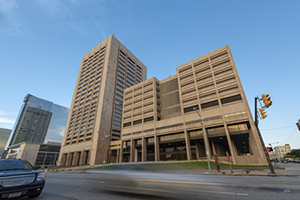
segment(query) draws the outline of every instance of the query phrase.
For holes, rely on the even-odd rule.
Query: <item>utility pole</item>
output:
[[[257,100],[259,100],[259,98],[257,97],[255,97],[255,125],[257,129],[260,140],[265,154],[270,170],[272,174],[276,174],[275,173],[272,163],[270,161],[269,155],[262,138],[260,131],[258,127],[258,120],[257,105]]]
[[[210,158],[209,143],[207,133],[205,128],[203,124],[204,117],[203,119],[195,106],[193,109],[194,110],[197,112],[198,116],[199,115],[202,128],[204,142],[206,154],[208,166],[209,172],[211,172],[210,162]]]
[[[108,139],[110,136],[109,135],[105,135],[105,149],[103,163],[103,169],[104,171],[106,157],[106,151],[108,144],[107,145]]]

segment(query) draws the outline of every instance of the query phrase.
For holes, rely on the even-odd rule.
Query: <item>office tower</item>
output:
[[[276,156],[279,161],[282,161],[287,153],[290,153],[292,150],[289,144],[285,144],[284,146],[276,146],[274,149]]]
[[[135,85],[146,79],[147,73],[145,65],[140,61],[123,45],[112,35],[111,35],[85,55],[82,58],[70,110],[67,125],[63,139],[59,162],[60,165],[71,165],[102,164],[106,156],[103,154],[111,141],[119,141],[121,132],[122,116],[123,92],[125,88]]]
[[[225,46],[214,51],[181,65],[177,67],[177,74],[160,81],[155,78],[151,78],[132,87],[125,89],[124,94],[122,132],[120,144],[111,144],[109,152],[109,162],[165,161],[184,160],[206,160],[207,153],[210,160],[214,160],[214,155],[218,155],[219,161],[227,161],[227,152],[234,164],[266,164],[266,158],[250,110],[233,58],[229,46]],[[203,128],[200,122],[203,118]]]
[[[47,141],[57,142],[61,142],[68,115],[69,109],[62,106],[57,105],[51,102],[34,96],[28,93],[24,99],[24,103],[21,108],[20,112],[10,136],[10,138],[7,146],[14,145],[23,142],[43,143]]]

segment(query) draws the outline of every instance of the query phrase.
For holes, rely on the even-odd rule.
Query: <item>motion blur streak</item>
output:
[[[217,183],[212,183],[198,182],[182,181],[177,181],[165,180],[161,180],[145,179],[133,179],[136,181],[140,181],[155,182],[170,183],[178,183],[189,184],[193,184],[208,185],[221,185],[223,184]]]

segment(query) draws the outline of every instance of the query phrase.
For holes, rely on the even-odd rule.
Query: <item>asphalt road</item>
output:
[[[219,175],[195,175],[179,174],[153,173],[141,171],[117,171],[104,173],[100,171],[95,171],[91,173],[46,173],[46,184],[41,196],[36,199],[43,200],[61,200],[65,199],[74,200],[87,200],[100,199],[115,200],[120,199],[129,200],[144,199],[146,200],[159,199],[165,200],[170,199],[239,199],[245,200],[262,199],[278,199],[298,200],[300,195],[300,177],[290,177],[282,176],[278,177],[256,176],[241,176]],[[19,198],[23,200],[28,198]]]

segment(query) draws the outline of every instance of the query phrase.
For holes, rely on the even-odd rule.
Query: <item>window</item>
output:
[[[131,122],[126,122],[128,123],[124,123],[123,126],[124,127],[126,127],[131,126]]]
[[[213,101],[201,104],[201,107],[202,109],[211,107],[216,106],[218,106],[219,105],[218,100],[215,100]]]
[[[193,112],[191,111],[197,112],[193,109],[196,108],[194,109],[199,110],[199,106],[197,105],[195,105],[190,107],[184,108],[184,113]]]
[[[116,119],[120,121],[123,120],[121,118],[114,116],[114,119]]]
[[[116,96],[122,99],[123,99],[123,96],[120,95],[116,93]]]
[[[242,100],[242,99],[240,94],[233,96],[221,99],[221,103],[223,104],[230,103],[236,101]]]
[[[120,109],[122,109],[122,107],[117,104],[115,104],[115,108],[116,107]]]
[[[116,88],[117,92],[121,93],[122,94],[123,94],[123,90],[122,92],[121,90],[117,88],[117,90]]]
[[[121,127],[117,125],[114,125],[113,123],[112,127],[120,129]]]

